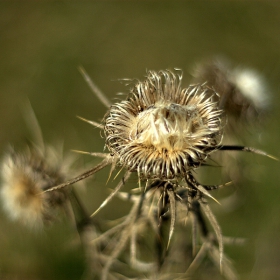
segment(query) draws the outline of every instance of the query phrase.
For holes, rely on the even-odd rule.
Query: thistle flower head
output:
[[[230,76],[230,79],[237,89],[242,95],[250,104],[250,107],[253,107],[255,111],[259,114],[268,110],[270,106],[270,97],[268,94],[268,89],[264,77],[259,73],[253,69],[247,68],[240,68],[240,67],[233,70]]]
[[[270,97],[268,94],[268,89],[264,77],[256,71],[252,69],[240,67],[232,67],[230,63],[227,60],[219,58],[214,58],[214,59],[198,64],[193,73],[195,82],[206,82],[210,85],[220,94],[220,108],[223,108],[229,118],[228,119],[231,127],[233,126],[240,127],[242,122],[244,121],[251,124],[257,120],[261,120],[269,110],[270,104]]]
[[[65,180],[65,176],[53,165],[54,162],[52,158],[52,165],[35,150],[28,150],[23,153],[17,153],[13,150],[5,156],[1,164],[2,170],[2,184],[1,193],[2,203],[4,208],[12,220],[17,220],[25,225],[32,227],[40,227],[53,219],[54,210],[58,205],[62,205],[66,197],[65,191],[44,193],[42,192],[48,188]]]
[[[182,75],[168,71],[149,71],[145,81],[137,81],[126,101],[113,104],[105,117],[105,126],[106,144],[112,155],[116,157],[120,164],[126,167],[131,171],[137,171],[141,178],[167,180],[184,177],[186,173],[200,165],[214,148],[219,145],[222,137],[222,111],[218,109],[217,104],[214,100],[216,95],[215,91],[203,84],[192,85],[187,88],[181,89],[181,83]]]

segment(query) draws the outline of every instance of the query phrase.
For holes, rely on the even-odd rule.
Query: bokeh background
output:
[[[66,153],[73,149],[102,152],[105,144],[98,130],[77,119],[76,115],[97,121],[101,120],[106,110],[92,93],[78,71],[78,66],[82,65],[100,88],[113,101],[118,93],[128,91],[127,87],[119,82],[119,78],[142,78],[148,69],[154,70],[180,68],[184,71],[184,82],[186,86],[190,78],[190,71],[195,63],[216,55],[226,56],[237,66],[246,66],[256,69],[267,79],[268,93],[273,100],[271,114],[263,126],[249,133],[244,132],[239,143],[255,146],[279,157],[280,78],[280,6],[278,1],[81,1],[0,1],[0,141],[1,153],[4,154],[9,144],[20,150],[33,137],[25,122],[22,109],[24,103],[29,100],[41,125],[46,142],[51,143],[63,139]],[[238,194],[240,203],[233,209],[212,205],[225,235],[247,238],[247,243],[240,247],[226,247],[226,253],[232,259],[241,279],[280,279],[280,212],[279,163],[257,155],[243,154],[245,179],[233,188]],[[0,279],[81,279],[85,267],[83,254],[71,225],[64,219],[42,232],[34,232],[8,220],[1,209],[0,216]],[[109,173],[107,169],[88,181],[87,188],[80,191],[90,212],[96,209],[109,192],[104,184]],[[124,214],[129,207],[117,198],[99,213],[99,218],[113,219]],[[87,156],[80,156],[78,162],[79,170],[99,162]],[[212,182],[221,183],[218,178],[208,178]],[[223,197],[223,191],[218,191],[216,197]],[[78,171],[69,176],[77,176]]]

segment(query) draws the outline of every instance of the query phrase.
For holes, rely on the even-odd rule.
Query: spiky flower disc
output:
[[[112,105],[105,119],[105,126],[106,144],[112,155],[118,159],[120,164],[132,171],[137,171],[141,178],[166,180],[184,177],[188,171],[199,166],[213,149],[220,143],[222,135],[221,112],[214,100],[215,92],[204,84],[198,85],[192,85],[184,89],[180,87],[182,75],[168,71],[149,71],[146,80],[136,82],[127,100]]]

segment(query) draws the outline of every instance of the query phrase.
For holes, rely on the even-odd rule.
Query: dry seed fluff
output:
[[[35,150],[28,149],[21,153],[18,153],[12,150],[4,158],[1,164],[2,185],[1,192],[1,197],[3,206],[9,216],[12,220],[16,220],[29,227],[34,228],[39,228],[49,223],[54,217],[55,208],[62,205],[66,198],[66,193],[62,191],[42,193],[43,191],[56,184],[58,184],[64,181],[65,177],[55,165],[55,158],[45,158]]]
[[[154,179],[167,180],[184,178],[189,171],[199,166],[220,143],[222,139],[222,111],[218,109],[216,92],[205,84],[192,85],[181,90],[181,83],[182,77],[181,72],[174,72],[168,71],[149,71],[145,81],[137,81],[126,101],[113,104],[105,117],[105,124],[104,128],[106,139],[106,144],[113,157],[117,159],[120,165],[137,172],[141,179]]]

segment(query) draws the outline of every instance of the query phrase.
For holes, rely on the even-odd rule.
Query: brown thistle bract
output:
[[[217,103],[212,99],[216,98],[216,93],[205,84],[193,85],[181,90],[181,83],[182,75],[169,71],[149,72],[145,81],[136,83],[127,100],[112,105],[108,113],[105,117],[105,126],[106,144],[112,155],[117,159],[118,163],[132,171],[137,171],[139,177],[143,179],[154,179],[167,180],[184,178],[187,172],[197,167],[204,162],[211,151],[220,144],[222,137],[222,111],[217,108]]]

